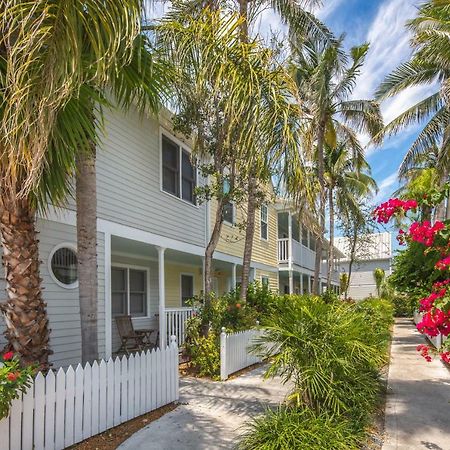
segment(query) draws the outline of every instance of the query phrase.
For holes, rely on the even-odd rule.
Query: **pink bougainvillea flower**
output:
[[[436,221],[433,226],[429,221],[425,221],[421,223],[415,222],[410,226],[409,231],[409,235],[412,240],[423,244],[429,247],[433,245],[436,234],[440,231],[445,228],[444,222]]]
[[[6,361],[12,360],[14,356],[14,353],[11,351],[4,353],[3,356],[3,360]]]
[[[450,264],[450,256],[446,256],[446,257],[437,262],[435,266],[438,270],[446,270]]]
[[[443,361],[448,364],[450,364],[450,351],[447,351],[442,353],[441,352],[440,356],[442,360]]]
[[[386,202],[383,203],[374,210],[373,214],[378,223],[388,223],[392,216],[398,213],[403,212],[405,213],[410,210],[417,208],[417,201],[413,200],[403,200],[396,198],[390,199]]]

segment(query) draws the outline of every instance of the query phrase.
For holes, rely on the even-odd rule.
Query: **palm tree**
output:
[[[441,183],[447,181],[450,168],[450,114],[449,103],[450,81],[450,48],[448,36],[450,32],[450,9],[447,1],[437,0],[431,0],[419,7],[418,17],[408,22],[408,27],[413,33],[412,43],[413,52],[409,61],[402,64],[386,77],[377,90],[376,97],[380,101],[398,94],[406,89],[416,86],[427,85],[434,82],[438,84],[434,92],[400,114],[385,127],[384,134],[393,135],[413,124],[425,124],[405,155],[401,167],[401,172],[404,173],[410,169],[433,148],[438,150],[436,163],[438,171],[442,174]]]
[[[332,34],[323,23],[305,8],[318,4],[317,0],[306,0],[302,2],[293,2],[289,0],[268,0],[270,1],[257,2],[257,6],[269,6],[276,11],[282,20],[289,28],[290,33],[303,38],[311,38],[329,43],[333,38]],[[250,172],[247,185],[247,217],[245,227],[245,239],[242,269],[242,277],[240,291],[240,299],[245,302],[248,287],[253,244],[255,229],[255,215],[257,207],[263,197],[264,185],[262,189],[258,189],[260,184],[256,173]],[[248,28],[251,21],[256,19],[256,14],[249,15],[249,4],[248,0],[238,0],[239,6],[239,13],[244,20],[241,27],[241,42],[247,42],[249,37]],[[259,148],[255,150],[264,154],[267,148],[265,141],[261,141]]]
[[[223,220],[223,205],[231,195],[229,190],[224,190],[225,180],[230,181],[230,190],[244,186],[251,170],[260,179],[268,179],[269,168],[275,167],[278,162],[284,159],[290,162],[291,171],[301,171],[301,161],[299,152],[301,112],[298,103],[294,101],[297,96],[295,85],[282,66],[275,63],[271,51],[263,48],[256,42],[241,42],[241,28],[243,21],[239,16],[219,10],[204,9],[192,17],[192,11],[181,8],[174,9],[155,29],[157,38],[168,52],[166,58],[173,62],[177,72],[174,77],[177,103],[179,110],[175,121],[185,134],[192,134],[195,140],[194,153],[199,160],[213,161],[209,176],[217,181],[208,185],[203,195],[207,199],[216,198],[218,203],[214,226],[205,253],[205,303],[209,303],[212,257],[218,241]],[[266,150],[264,157],[256,151],[263,142]]]
[[[349,98],[354,87],[369,48],[368,44],[352,48],[349,56],[344,52],[342,39],[331,45],[315,40],[302,41],[293,49],[292,68],[303,103],[309,114],[309,120],[304,132],[305,142],[304,147],[317,165],[317,177],[320,190],[318,204],[319,230],[317,234],[315,267],[313,293],[318,293],[319,281],[325,225],[326,186],[324,149],[326,144],[334,149],[338,140],[345,141],[348,147],[355,155],[363,152],[357,136],[357,132],[363,132],[373,137],[378,136],[383,126],[382,119],[378,103],[371,100],[354,100]]]
[[[331,289],[331,278],[333,265],[334,255],[335,210],[355,215],[359,214],[359,203],[361,198],[366,197],[377,189],[376,181],[370,176],[370,167],[364,157],[363,153],[354,154],[354,152],[348,149],[345,142],[339,142],[334,149],[325,144],[324,167],[324,177],[328,192],[329,231],[330,237],[328,252],[327,279],[327,289]]]
[[[94,122],[93,115],[102,113],[98,106],[109,104],[96,87],[106,85],[122,67],[132,64],[136,40],[139,35],[142,2],[135,0],[107,0],[100,3],[93,0],[64,3],[56,1],[34,2],[11,0],[6,8],[0,6],[0,78],[1,90],[0,117],[1,179],[0,206],[1,210],[0,223],[7,284],[8,301],[2,307],[7,327],[7,337],[12,348],[21,355],[24,363],[38,362],[45,367],[50,353],[48,320],[42,295],[35,221],[35,210],[45,210],[49,203],[59,205],[63,203],[68,191],[67,177],[74,172],[76,155],[93,147],[97,142],[101,120]]]

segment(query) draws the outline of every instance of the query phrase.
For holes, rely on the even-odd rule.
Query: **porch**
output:
[[[121,345],[121,341],[115,318],[119,316],[128,315],[132,317],[133,329],[152,330],[150,341],[163,349],[170,340],[170,336],[175,335],[179,346],[183,346],[187,320],[195,313],[188,300],[202,294],[204,289],[203,270],[203,249],[196,254],[150,244],[140,241],[112,235],[109,271],[105,269],[106,273],[110,272],[110,291],[106,293],[105,311],[106,315],[105,347],[111,349],[105,356],[116,355]],[[236,263],[220,260],[214,260],[213,265],[214,274],[213,281],[213,289],[219,296],[233,289],[240,280],[240,268]]]

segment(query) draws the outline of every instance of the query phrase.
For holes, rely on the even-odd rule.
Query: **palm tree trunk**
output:
[[[12,350],[17,353],[24,364],[38,363],[43,370],[48,369],[49,365],[48,357],[52,352],[50,348],[50,332],[46,306],[42,296],[38,242],[35,224],[35,213],[27,200],[20,200],[10,201],[4,198],[0,198],[0,205],[1,215],[0,226],[3,254],[3,262],[5,269],[7,300],[1,307],[6,323],[6,337]]]
[[[98,307],[97,291],[98,287],[97,262],[97,207],[96,184],[96,149],[94,143],[89,151],[81,151],[77,156],[76,194],[77,210],[77,246],[80,314],[82,350],[82,364],[98,359],[98,319],[97,315]]]
[[[325,227],[325,203],[326,189],[324,175],[324,159],[323,150],[325,129],[326,119],[322,118],[319,125],[317,144],[317,158],[318,178],[320,190],[319,203],[319,232],[317,236],[316,247],[313,292],[314,295],[319,295],[320,274],[322,261],[323,239]]]
[[[351,247],[349,264],[348,277],[346,290],[344,295],[344,299],[347,300],[349,287],[350,287],[352,273],[352,269],[355,257],[357,240],[357,230],[355,226],[352,243]]]
[[[329,189],[329,212],[330,216],[329,220],[330,228],[330,238],[328,254],[327,277],[327,290],[331,289],[331,279],[333,267],[334,251],[334,209],[333,194],[333,190],[331,186]]]
[[[240,293],[240,299],[245,302],[249,283],[250,269],[255,228],[256,202],[257,202],[256,193],[256,186],[255,179],[251,176],[248,183],[249,189],[248,195],[247,212],[246,230],[244,251],[243,258],[242,277]]]

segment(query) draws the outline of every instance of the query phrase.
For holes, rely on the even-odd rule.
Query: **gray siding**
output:
[[[117,263],[124,265],[145,267],[149,269],[150,284],[149,288],[150,300],[149,312],[148,317],[137,318],[133,318],[133,326],[137,329],[158,329],[158,317],[154,315],[159,314],[159,293],[158,270],[158,263],[155,261],[139,259],[135,259],[127,257],[115,255],[113,254],[111,258],[113,267],[115,263]],[[112,321],[112,352],[116,353],[120,346],[120,340],[114,318]],[[152,339],[154,339],[155,335],[152,335]]]
[[[373,271],[377,268],[381,268],[385,270],[387,276],[389,275],[390,267],[390,260],[374,260],[370,261],[367,261],[355,263],[352,270],[351,280],[349,290],[349,297],[358,300],[371,296],[377,296],[376,285],[373,275]],[[344,267],[347,273],[348,271],[348,263]]]
[[[50,344],[53,351],[50,360],[55,367],[66,366],[80,362],[81,356],[81,339],[79,310],[78,289],[66,289],[56,284],[51,277],[48,268],[48,258],[54,246],[63,242],[76,243],[76,231],[75,227],[55,222],[39,219],[36,226],[40,232],[39,238],[40,242],[41,276],[43,280],[43,293],[44,299],[47,303],[47,310],[50,322],[51,334]],[[98,267],[99,287],[98,291],[99,311],[98,310],[99,348],[100,356],[104,356],[105,346],[104,284],[104,233],[98,233]],[[4,291],[4,280],[0,280],[0,288]],[[4,324],[0,322],[0,331],[4,331]],[[4,342],[4,338],[1,334],[0,345]]]
[[[161,191],[160,168],[160,134],[158,121],[154,119],[141,118],[136,111],[127,113],[117,111],[106,111],[106,130],[102,145],[98,152],[97,171],[98,215],[101,218],[179,240],[181,236],[183,241],[191,244],[204,245],[205,239],[206,210],[204,206],[196,207]]]

